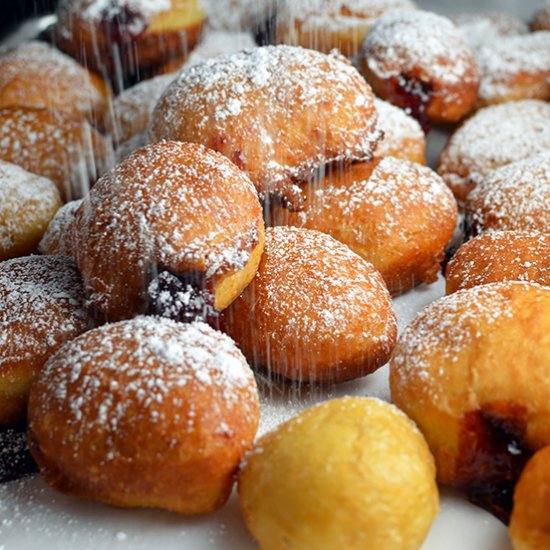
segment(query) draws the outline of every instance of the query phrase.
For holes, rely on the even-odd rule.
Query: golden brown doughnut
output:
[[[199,0],[108,0],[62,0],[59,4],[57,13],[58,19],[55,31],[55,41],[61,49],[101,74],[106,74],[117,80],[123,74],[138,73],[186,53],[193,47],[200,37],[205,17]]]
[[[327,233],[348,246],[356,253],[375,267],[381,274],[390,292],[395,295],[402,293],[423,282],[430,283],[435,281],[445,254],[445,248],[451,239],[456,225],[457,207],[451,192],[437,174],[426,167],[390,157],[386,157],[370,163],[357,163],[344,170],[336,169],[326,175],[324,179],[314,181],[304,189],[305,210],[301,212],[291,212],[276,205],[272,210],[273,223],[277,225],[290,225],[312,229]]]
[[[366,36],[362,47],[361,64],[364,75],[378,96],[408,110],[424,127],[428,126],[429,121],[440,122],[456,122],[469,113],[475,104],[479,82],[479,77],[474,55],[469,44],[450,20],[436,14],[419,10],[402,10],[382,16]]]
[[[158,103],[152,117],[152,137],[201,143],[222,153],[248,174],[263,197],[271,193],[284,198],[294,208],[300,208],[300,188],[296,185],[305,181],[317,168],[334,161],[370,160],[380,133],[376,129],[376,114],[371,90],[358,73],[346,59],[335,53],[328,55],[291,46],[269,46],[211,59],[183,70]]]
[[[75,215],[82,202],[82,199],[65,203],[57,212],[49,224],[38,246],[39,252],[46,255],[63,255],[75,258],[74,243],[74,231]]]
[[[480,74],[480,84],[477,104],[481,107],[489,105],[524,99],[531,99],[550,100],[550,31],[527,34],[520,36],[498,37],[484,43],[476,50],[476,59]]]
[[[63,199],[67,201],[82,197],[111,160],[112,151],[106,139],[96,131],[85,121],[77,122],[45,109],[21,107],[7,107],[0,110],[0,159],[19,165],[30,172],[51,179],[57,186]]]
[[[388,292],[379,273],[343,244],[320,232],[290,227],[277,227],[266,230],[266,246],[256,277],[224,314],[224,326],[243,351],[249,362],[266,370],[271,374],[299,381],[338,382],[372,373],[389,359],[396,337],[396,321]]]
[[[25,419],[27,401],[31,383],[48,358],[65,343],[90,328],[92,324],[91,318],[85,309],[81,278],[74,264],[69,258],[61,256],[27,256],[0,263],[0,426],[19,423]]]
[[[524,100],[488,107],[480,110],[463,124],[451,137],[440,157],[438,171],[460,202],[464,202],[468,194],[478,182],[486,177],[495,169],[516,161],[522,160],[546,150],[550,150],[550,104],[536,100]]]
[[[550,2],[546,2],[538,8],[533,17],[531,24],[531,29],[534,31],[546,31],[550,30]]]
[[[415,119],[407,114],[404,110],[376,97],[375,100],[375,105],[378,115],[378,127],[383,133],[383,137],[376,147],[376,155],[382,157],[392,156],[398,158],[421,164],[426,164],[426,139],[421,127]]]
[[[37,246],[49,223],[62,204],[60,196],[56,186],[51,180],[32,174],[17,166],[0,160],[0,261],[30,254],[36,251]]]
[[[485,231],[508,230],[550,232],[550,147],[547,151],[520,161],[511,163],[496,170],[479,182],[477,186],[469,195],[465,205],[467,230],[474,235]]]
[[[529,281],[550,287],[550,234],[522,232],[518,231],[497,231],[480,235],[461,246],[447,265],[445,274],[447,295],[462,289],[484,284],[512,280]]]
[[[145,311],[180,319],[212,315],[228,306],[241,292],[254,276],[263,250],[264,226],[261,207],[254,187],[247,176],[223,156],[200,145],[164,141],[140,149],[124,159],[118,166],[99,180],[76,213],[75,238],[78,264],[91,302],[111,320],[128,318]]]
[[[249,453],[239,475],[238,484],[240,506],[249,530],[259,543],[262,550],[308,549],[323,550],[416,550],[420,548],[438,511],[438,495],[433,458],[423,437],[414,424],[394,406],[374,398],[346,397],[326,401],[303,412],[261,438]]]
[[[229,496],[240,459],[254,439],[259,419],[259,399],[254,377],[244,358],[232,340],[202,323],[182,324],[166,319],[142,317],[92,330],[66,345],[48,361],[32,388],[29,403],[29,447],[46,481],[56,489],[69,494],[123,507],[156,507],[187,514],[206,513],[222,506]]]
[[[514,505],[509,528],[509,532],[514,550],[540,550],[550,547],[550,518],[548,511],[550,504],[550,447],[547,446],[536,453],[530,460],[522,473],[514,493]]]
[[[92,121],[102,121],[107,109],[107,103],[110,91],[104,81],[98,76],[92,73],[65,54],[45,43],[34,41],[17,46],[0,56],[0,107],[17,106],[44,108],[61,113],[76,120],[86,118]]]
[[[363,38],[378,19],[384,14],[401,9],[414,9],[417,5],[411,0],[285,0],[277,11],[277,19],[276,38],[279,43],[296,45],[317,50],[328,53],[335,48],[339,49],[343,55],[350,57],[356,55],[360,51]]]
[[[510,510],[512,489],[530,454],[550,443],[550,288],[531,283],[507,282],[483,285],[457,292],[438,301],[424,309],[401,335],[390,365],[390,385],[393,402],[416,422],[426,438],[436,460],[438,481],[465,490],[474,501],[490,505],[504,518]]]

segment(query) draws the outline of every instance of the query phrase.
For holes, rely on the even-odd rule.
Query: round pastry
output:
[[[522,160],[543,151],[550,149],[550,104],[535,100],[525,100],[488,107],[480,110],[463,124],[452,136],[440,157],[438,171],[460,202],[464,202],[469,192],[493,170],[512,162]]]
[[[550,30],[550,2],[546,2],[538,8],[534,15],[533,19],[531,23],[531,29],[534,31],[546,31]]]
[[[550,100],[550,31],[533,33],[522,36],[513,36],[496,38],[482,44],[476,51],[476,59],[481,78],[478,96],[478,106],[482,106],[524,99],[533,99]]]
[[[350,57],[355,55],[359,52],[364,37],[376,21],[384,14],[401,9],[414,9],[417,5],[411,0],[289,0],[285,0],[277,12],[276,40],[280,43],[292,44],[314,49],[327,53],[337,47],[343,55]]]
[[[259,543],[262,550],[281,550],[289,548],[325,550],[341,549],[352,550],[415,550],[421,546],[439,509],[434,463],[425,440],[414,424],[394,406],[375,398],[345,397],[324,402],[305,411],[280,426],[260,439],[248,454],[238,479],[240,506],[249,530]]]
[[[20,107],[7,107],[0,110],[0,159],[19,165],[28,171],[50,179],[56,184],[63,199],[68,200],[82,197],[111,160],[111,151],[107,140],[97,132],[85,121],[78,122],[65,118],[60,114],[43,109]]]
[[[271,374],[298,381],[338,382],[355,378],[371,373],[388,361],[395,342],[397,328],[389,294],[379,273],[368,263],[328,235],[315,231],[290,227],[277,227],[266,230],[266,246],[256,277],[224,314],[225,329],[236,341],[251,364],[261,367]]]
[[[466,202],[466,229],[473,236],[485,231],[506,230],[550,232],[550,148],[546,152],[530,157],[525,160],[512,163],[492,172],[489,176],[479,182],[477,186],[470,194]]]
[[[166,138],[203,144],[222,153],[248,174],[264,199],[269,193],[283,198],[293,208],[300,208],[300,189],[296,184],[302,183],[318,168],[334,161],[369,160],[380,136],[376,128],[377,121],[372,92],[356,70],[345,58],[335,53],[328,55],[291,46],[268,46],[208,60],[184,70],[163,95],[153,114],[152,135],[155,140]]]
[[[46,255],[61,255],[74,257],[74,226],[76,213],[82,202],[82,198],[65,204],[58,210],[49,224],[38,245],[39,252]]]
[[[81,278],[74,264],[69,258],[60,256],[27,256],[0,263],[0,426],[22,422],[26,415],[26,407],[31,383],[48,358],[66,342],[74,338],[92,326],[91,318],[85,309]]]
[[[92,330],[66,345],[47,362],[32,388],[29,403],[29,446],[42,474],[48,483],[62,492],[122,507],[150,507],[167,509],[185,514],[205,513],[223,506],[231,491],[235,472],[243,454],[253,441],[259,420],[259,399],[254,377],[244,358],[232,340],[202,323],[182,324],[166,319],[142,317]]]
[[[19,256],[23,256],[34,252],[50,221],[62,204],[60,196],[56,186],[51,180],[32,174],[17,166],[0,160],[0,261]]]
[[[509,36],[525,35],[529,32],[529,28],[523,20],[516,16],[509,13],[490,11],[488,12],[472,12],[462,13],[452,16],[451,19],[473,48],[477,48],[484,43],[495,38]]]
[[[519,480],[514,493],[514,505],[509,528],[509,532],[514,550],[538,550],[550,547],[550,522],[548,511],[550,504],[550,446],[539,451],[530,459]]]
[[[388,14],[379,19],[364,39],[361,57],[361,65],[366,78],[378,96],[406,109],[426,127],[430,121],[439,122],[451,122],[458,121],[470,112],[475,104],[479,82],[479,77],[473,53],[465,38],[449,19],[432,13],[418,10],[405,10]]]
[[[550,286],[550,234],[522,232],[516,231],[497,231],[480,235],[461,246],[447,265],[445,274],[447,294],[463,289],[483,284],[512,280],[523,281],[531,281],[546,286]]]
[[[457,206],[451,192],[438,175],[428,168],[402,160],[387,157],[370,163],[357,163],[344,170],[336,169],[327,173],[324,179],[312,182],[304,191],[305,209],[301,212],[291,212],[278,206],[272,209],[273,223],[277,225],[291,225],[320,231],[331,235],[374,266],[381,274],[390,292],[395,295],[402,293],[423,282],[430,283],[435,281],[445,255],[445,249],[452,237],[456,226]]]
[[[18,46],[0,56],[0,108],[10,106],[20,106],[46,108],[52,111],[58,111],[71,118],[78,120],[85,118],[102,121],[106,111],[109,92],[105,82],[72,59],[58,50],[43,42],[32,41]]]
[[[117,80],[123,74],[138,73],[149,68],[159,65],[173,57],[179,57],[189,51],[199,39],[205,17],[199,0],[62,0],[58,7],[58,20],[55,30],[55,41],[61,49],[101,74],[107,73]]]
[[[425,308],[401,335],[390,365],[390,385],[393,402],[415,421],[426,438],[435,457],[439,481],[466,491],[474,501],[491,507],[503,518],[510,512],[513,486],[531,453],[550,443],[550,288],[531,283],[507,282],[479,286],[454,293]]]
[[[378,128],[383,132],[383,138],[378,144],[375,155],[383,157],[390,156],[421,164],[426,164],[426,139],[421,127],[415,119],[407,114],[404,110],[376,97],[375,99],[375,105],[378,115]]]
[[[125,319],[146,311],[180,320],[207,318],[228,306],[242,291],[254,276],[263,250],[264,226],[261,207],[254,187],[247,176],[223,156],[200,145],[165,141],[140,149],[127,157],[114,169],[99,180],[76,213],[75,236],[77,258],[91,302],[111,320]]]

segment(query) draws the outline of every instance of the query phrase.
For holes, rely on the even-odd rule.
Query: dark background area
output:
[[[24,20],[29,17],[35,16],[52,12],[57,4],[57,0],[0,0],[0,38],[7,35],[12,31]]]

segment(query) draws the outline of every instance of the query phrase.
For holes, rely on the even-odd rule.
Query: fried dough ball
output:
[[[411,0],[285,0],[277,12],[277,21],[276,38],[279,43],[291,44],[314,49],[327,53],[337,47],[343,55],[350,57],[359,53],[363,39],[375,22],[384,14],[401,9],[414,9],[417,5]]]
[[[522,160],[546,150],[550,150],[550,104],[536,100],[523,100],[484,108],[480,110],[455,131],[441,155],[439,161],[438,172],[453,191],[459,202],[463,203],[472,189],[495,169],[516,161]]]
[[[51,179],[57,186],[64,201],[82,197],[100,174],[112,160],[110,146],[105,138],[95,130],[85,121],[78,122],[65,118],[61,114],[42,109],[22,107],[7,107],[0,110],[0,159],[19,165],[30,172]]]
[[[383,133],[383,138],[378,144],[376,151],[376,155],[382,157],[391,156],[420,164],[426,164],[426,139],[421,127],[415,119],[407,114],[404,110],[376,97],[375,100],[375,105],[378,115],[378,127]]]
[[[509,532],[514,550],[539,550],[550,547],[550,521],[548,511],[550,504],[550,447],[546,447],[537,452],[529,461],[520,478],[514,493],[514,505],[509,528]]]
[[[396,321],[389,294],[379,273],[368,263],[328,235],[315,231],[290,227],[277,227],[266,230],[266,246],[256,277],[224,314],[224,328],[236,341],[251,364],[258,366],[275,375],[298,381],[340,382],[369,374],[387,362],[392,351],[396,336]]]
[[[476,59],[481,77],[478,98],[478,107],[524,99],[531,99],[550,100],[550,32],[543,32],[533,33],[526,35],[495,38],[481,45],[476,52]]]
[[[46,255],[62,255],[71,257],[75,257],[74,242],[74,226],[76,213],[82,202],[82,198],[65,204],[58,210],[48,226],[38,246],[39,252]]]
[[[48,361],[32,388],[29,403],[29,442],[31,451],[46,481],[56,489],[69,494],[122,507],[150,507],[167,509],[184,514],[206,513],[222,506],[231,492],[235,472],[243,454],[253,441],[259,420],[259,399],[254,377],[244,358],[232,340],[202,323],[182,324],[166,319],[142,317],[92,330],[66,345]]]
[[[546,2],[538,8],[534,15],[533,19],[531,23],[531,29],[534,31],[546,31],[550,30],[550,2]]]
[[[550,443],[550,288],[531,283],[506,282],[483,285],[457,292],[438,301],[424,309],[402,334],[390,364],[390,385],[393,402],[415,421],[426,438],[435,457],[439,482],[466,490],[472,500],[492,506],[497,514],[505,520],[511,508],[512,489],[530,454]]]
[[[181,320],[207,317],[227,307],[242,291],[254,276],[263,250],[264,230],[262,211],[254,187],[247,176],[223,156],[200,145],[165,141],[140,149],[127,157],[114,169],[99,180],[76,213],[75,234],[77,261],[92,303],[111,320],[121,320],[146,311]]]
[[[31,383],[46,361],[57,349],[91,327],[92,321],[84,306],[84,298],[81,277],[70,258],[59,256],[27,256],[0,263],[0,426],[20,423],[25,419],[27,401]]]
[[[60,196],[56,186],[51,180],[32,174],[17,166],[0,160],[0,261],[20,256],[24,256],[34,252],[50,221],[62,204]]]
[[[345,397],[324,402],[305,411],[280,426],[260,439],[248,454],[238,480],[240,506],[249,530],[258,541],[262,550],[305,549],[330,550],[338,548],[350,550],[416,550],[421,546],[439,509],[434,463],[425,440],[414,424],[394,406],[375,398]]]
[[[248,174],[264,198],[271,193],[286,200],[291,207],[300,208],[300,189],[296,184],[302,183],[318,168],[334,161],[370,160],[379,136],[376,126],[377,119],[372,92],[356,70],[345,58],[335,53],[328,55],[291,46],[268,46],[208,60],[183,70],[158,103],[152,117],[152,138],[164,138],[201,143],[222,153]]]
[[[535,282],[545,286],[550,286],[550,234],[534,233],[514,231],[496,231],[478,236],[460,247],[446,267],[446,290],[448,295],[458,290],[489,283],[513,280]]]
[[[55,30],[55,41],[61,49],[101,74],[106,73],[116,79],[125,74],[137,73],[163,63],[173,57],[178,57],[188,52],[199,39],[205,17],[200,0],[156,0],[152,1],[134,0],[62,0],[59,4],[57,13],[58,21]]]
[[[102,121],[107,108],[107,103],[110,92],[105,82],[98,76],[92,73],[65,54],[43,42],[33,41],[19,45],[0,56],[0,108],[10,106],[21,106],[43,108],[60,112],[69,117],[78,120],[86,118],[92,121]]]
[[[313,181],[305,190],[305,211],[293,212],[275,206],[272,210],[274,224],[304,227],[327,233],[348,246],[380,272],[390,292],[395,295],[402,293],[423,282],[435,282],[445,255],[445,248],[452,238],[456,224],[457,207],[451,192],[437,174],[426,167],[389,157],[369,163],[357,163],[344,170],[334,170],[319,181]]]
[[[434,13],[417,10],[403,10],[383,16],[375,24],[364,40],[361,57],[361,65],[364,75],[378,96],[410,111],[426,127],[430,122],[451,122],[458,121],[470,112],[475,104],[479,82],[479,77],[473,52],[466,40],[450,20]]]
[[[511,163],[493,172],[485,179],[480,181],[478,185],[469,195],[465,205],[467,230],[474,235],[486,231],[509,230],[550,232],[550,148],[548,151],[517,162]]]

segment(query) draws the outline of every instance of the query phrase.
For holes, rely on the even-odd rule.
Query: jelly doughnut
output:
[[[70,342],[49,359],[32,388],[29,403],[29,446],[44,478],[51,486],[65,493],[122,507],[150,507],[167,509],[184,514],[206,513],[222,506],[229,496],[241,457],[254,439],[259,419],[259,399],[254,377],[244,358],[232,340],[202,323],[182,324],[166,319],[143,317],[95,329]]]
[[[0,261],[20,256],[24,256],[34,252],[48,225],[61,205],[61,199],[56,186],[51,180],[30,173],[18,166],[0,160]]]
[[[425,308],[401,335],[390,365],[390,385],[393,402],[414,420],[426,438],[435,457],[438,481],[465,490],[475,502],[489,506],[502,517],[507,517],[511,507],[512,491],[519,475],[532,453],[550,443],[550,288],[531,283],[507,282],[484,285],[460,291],[445,297]]]
[[[39,252],[46,255],[62,255],[74,257],[74,231],[75,215],[82,202],[82,198],[65,204],[58,210],[48,226],[38,246]]]
[[[496,231],[482,234],[461,246],[447,265],[445,274],[447,294],[463,289],[483,284],[512,280],[525,281],[531,281],[546,286],[550,286],[550,234],[522,232],[518,231]]]
[[[48,358],[65,343],[92,327],[92,321],[84,306],[84,299],[81,278],[74,264],[69,258],[61,256],[29,256],[0,262],[0,426],[19,423],[25,419],[27,401],[31,383]]]
[[[361,66],[366,78],[378,96],[406,109],[426,127],[431,122],[451,122],[458,121],[470,112],[475,104],[479,82],[479,77],[472,49],[460,32],[449,19],[432,13],[418,10],[402,10],[382,16],[366,36],[362,47]]]
[[[328,550],[419,550],[439,509],[434,463],[425,440],[414,424],[394,406],[374,398],[346,397],[327,401],[306,410],[261,438],[249,452],[238,479],[239,502],[248,528],[263,550],[281,550],[286,548]]]
[[[480,110],[463,124],[451,137],[440,157],[438,171],[460,202],[464,202],[468,194],[478,182],[487,176],[495,169],[515,161],[522,160],[536,154],[550,149],[550,104],[536,100],[524,100],[487,107]]]
[[[329,171],[323,179],[314,181],[304,190],[305,208],[302,212],[291,212],[279,207],[273,208],[273,223],[314,229],[331,235],[374,266],[381,274],[390,292],[395,295],[402,293],[423,282],[430,283],[435,281],[445,255],[445,248],[451,239],[456,225],[457,207],[451,192],[437,174],[428,168],[402,160],[388,157],[369,163],[357,163],[344,170]]]
[[[396,322],[389,294],[379,273],[368,263],[328,235],[316,231],[290,227],[277,227],[266,230],[266,246],[256,277],[224,314],[224,327],[235,340],[251,364],[267,370],[270,374],[298,381],[338,382],[369,374],[385,363],[389,359],[396,337]]]
[[[163,141],[138,150],[129,156],[97,182],[76,213],[75,236],[77,259],[91,303],[113,321],[148,312],[183,320],[215,316],[237,297],[254,276],[262,253],[264,237],[262,210],[253,185],[245,174],[223,156],[200,145]]]
[[[341,161],[369,160],[380,136],[376,128],[376,115],[372,92],[355,68],[343,57],[335,53],[328,55],[292,46],[268,46],[210,59],[183,70],[158,103],[153,114],[151,132],[154,139],[164,138],[201,143],[222,153],[248,174],[264,199],[269,193],[283,198],[294,208],[300,208],[300,185],[317,169],[330,162]]]

